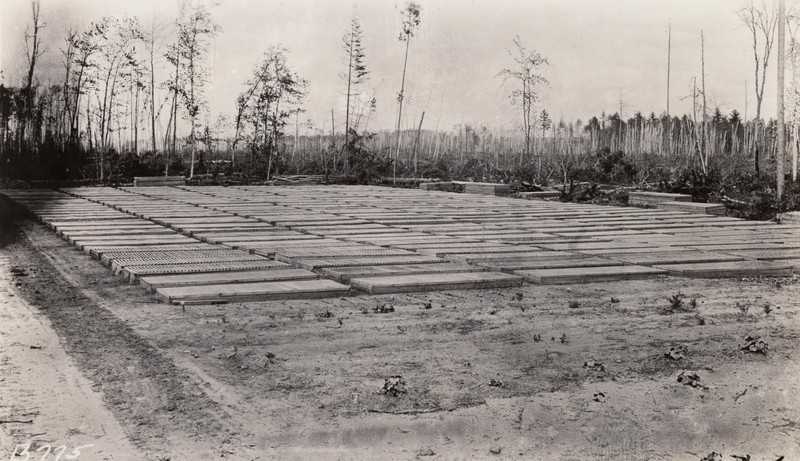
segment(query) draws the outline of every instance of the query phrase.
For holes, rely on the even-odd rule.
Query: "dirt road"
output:
[[[2,417],[34,419],[34,423],[1,424],[3,449],[40,431],[39,443],[95,444],[96,452],[81,459],[416,459],[700,459],[713,451],[765,460],[800,459],[800,368],[798,364],[800,288],[796,280],[698,280],[674,278],[567,286],[526,286],[521,289],[457,291],[389,296],[361,296],[323,300],[250,303],[180,308],[162,304],[141,289],[114,278],[104,267],[1,202],[0,271],[16,268],[1,292],[3,369],[29,370],[32,377],[1,380],[3,396],[32,393],[19,402],[3,399]],[[68,383],[62,390],[80,411],[46,403],[50,386]],[[741,351],[746,336],[758,336],[769,345],[766,353]],[[667,297],[683,293],[683,310],[669,311]],[[56,368],[53,378],[36,380],[40,366]],[[682,371],[696,372],[701,380],[676,381]],[[388,303],[395,312],[379,313],[373,309]],[[73,427],[82,428],[80,436],[67,437]],[[24,335],[41,330],[33,340]]]
[[[26,450],[41,457],[47,449],[42,446],[51,444],[55,456],[59,447],[64,446],[68,454],[79,447],[85,447],[79,451],[84,459],[134,459],[138,453],[128,440],[120,424],[102,404],[102,396],[92,388],[91,382],[82,374],[61,345],[58,337],[46,317],[15,294],[11,276],[12,265],[7,257],[0,257],[0,322],[3,326],[0,338],[0,417],[4,424],[0,425],[0,459],[8,460],[14,450],[21,454]]]

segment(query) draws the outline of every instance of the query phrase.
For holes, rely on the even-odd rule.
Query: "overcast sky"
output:
[[[718,106],[726,113],[745,110],[745,81],[747,85],[749,117],[755,114],[751,37],[735,13],[746,1],[725,0],[418,0],[422,10],[421,29],[411,44],[406,83],[407,107],[403,126],[415,126],[422,111],[426,111],[424,128],[452,129],[455,124],[513,128],[520,118],[507,99],[508,89],[495,74],[514,63],[508,53],[516,33],[529,49],[536,49],[551,62],[542,71],[552,85],[543,91],[538,110],[546,109],[554,120],[572,121],[621,110],[626,118],[636,111],[662,113],[666,105],[667,24],[672,23],[672,58],[671,113],[691,113],[691,77],[700,77],[700,31],[704,31],[706,43],[706,86],[710,106]],[[377,100],[377,110],[370,121],[370,128],[392,128],[396,114],[404,45],[397,40],[404,0],[215,0],[210,12],[223,30],[214,42],[212,81],[207,90],[212,120],[219,114],[233,115],[235,99],[259,58],[270,45],[281,44],[290,50],[289,64],[311,83],[306,115],[320,128],[330,129],[330,110],[335,110],[339,130],[344,122],[343,83],[338,76],[344,67],[341,37],[354,13],[359,16],[365,36],[366,61]],[[66,27],[84,25],[105,15],[135,14],[145,25],[154,20],[167,24],[178,14],[175,0],[41,0],[41,16],[47,24],[43,39],[48,49],[37,77],[42,81],[61,82],[63,73],[59,52]],[[0,5],[0,64],[5,84],[19,84],[24,72],[21,42],[25,27],[31,20],[28,0],[1,0]],[[763,111],[765,116],[775,115],[775,68],[773,63],[768,79]]]

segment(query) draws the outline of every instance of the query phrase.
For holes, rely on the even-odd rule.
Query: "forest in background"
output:
[[[579,181],[664,189],[708,187],[710,183],[733,202],[750,201],[754,193],[773,195],[779,165],[795,190],[800,122],[800,52],[796,38],[800,20],[789,8],[785,23],[786,119],[786,156],[782,166],[778,160],[779,124],[761,117],[765,82],[772,74],[779,22],[776,5],[752,4],[738,12],[746,32],[752,35],[755,115],[749,118],[736,110],[725,113],[707,103],[705,81],[705,41],[700,30],[701,65],[691,95],[693,113],[678,115],[667,112],[635,112],[631,118],[605,112],[586,120],[556,121],[540,103],[541,91],[550,84],[539,71],[549,60],[514,37],[508,68],[498,69],[498,84],[508,86],[510,103],[520,122],[514,130],[464,124],[445,130],[422,128],[426,112],[408,117],[403,110],[408,55],[423,16],[420,6],[410,2],[402,11],[399,39],[405,46],[402,81],[394,103],[398,119],[394,130],[370,130],[370,117],[379,107],[369,87],[371,75],[360,22],[354,17],[341,38],[344,67],[338,76],[346,95],[344,130],[338,130],[333,110],[328,128],[311,126],[304,118],[304,102],[311,83],[292,70],[289,51],[279,45],[269,47],[246,81],[231,114],[212,117],[205,102],[209,77],[209,52],[215,36],[223,33],[204,4],[182,2],[179,15],[172,23],[143,25],[136,17],[106,17],[79,28],[68,29],[58,50],[43,50],[40,36],[47,15],[34,0],[25,37],[26,71],[19,86],[0,85],[0,177],[25,180],[73,180],[107,183],[131,180],[134,176],[171,175],[236,178],[241,181],[268,180],[276,175],[307,174],[323,175],[330,181],[373,183],[384,177],[429,178],[511,182],[525,188]],[[37,62],[44,52],[62,54],[63,81],[41,81],[37,76]],[[793,198],[775,209],[795,209]],[[167,68],[168,74],[159,79],[157,68]]]

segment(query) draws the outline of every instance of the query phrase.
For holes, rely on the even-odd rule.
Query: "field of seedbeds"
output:
[[[188,186],[5,191],[3,201],[4,264],[11,269],[3,293],[19,293],[3,303],[7,325],[22,325],[30,314],[45,322],[33,338],[12,327],[4,362],[15,383],[36,382],[32,371],[15,365],[27,357],[65,350],[91,391],[73,396],[78,412],[65,414],[35,386],[7,406],[10,423],[9,441],[29,437],[40,445],[71,425],[84,427],[80,435],[60,436],[91,447],[98,456],[215,458],[248,459],[265,455],[285,458],[369,456],[378,451],[391,458],[437,455],[449,458],[559,458],[613,456],[618,458],[695,459],[712,452],[789,456],[798,454],[795,424],[797,311],[795,268],[800,251],[795,227],[655,209],[605,207],[452,193],[346,186],[260,187],[192,187]],[[97,421],[119,428],[102,433]],[[48,343],[48,333],[63,339]]]

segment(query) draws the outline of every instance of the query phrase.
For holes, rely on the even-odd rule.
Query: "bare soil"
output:
[[[67,244],[5,200],[0,200],[0,250],[13,290],[0,293],[3,338],[8,334],[7,319],[17,315],[14,325],[40,322],[61,340],[48,343],[48,349],[63,349],[65,360],[57,360],[55,372],[79,375],[65,385],[79,388],[83,379],[92,389],[78,394],[123,431],[118,452],[114,440],[57,433],[34,436],[40,423],[56,427],[72,424],[60,407],[38,405],[53,380],[19,382],[11,369],[0,378],[0,396],[34,384],[40,391],[0,412],[0,417],[33,418],[33,423],[0,423],[0,449],[31,438],[39,444],[76,445],[93,442],[101,447],[79,459],[231,460],[276,459],[614,459],[697,460],[712,452],[770,460],[800,458],[800,364],[797,359],[800,330],[800,286],[797,279],[711,280],[672,278],[563,286],[526,285],[518,289],[453,291],[396,295],[182,307],[163,304],[137,286],[125,284],[96,261]],[[0,364],[36,360],[36,348],[21,354],[19,346],[0,349]],[[769,344],[766,354],[741,350],[747,336],[758,336]],[[677,381],[681,371],[698,373],[698,388]],[[681,292],[685,310],[670,311],[668,298]],[[685,358],[674,360],[664,355],[676,346],[686,346]],[[397,376],[405,383],[382,393],[388,378]],[[392,305],[395,312],[377,313],[373,307]],[[26,303],[1,303],[14,294]],[[41,410],[33,416],[24,415],[26,405]],[[32,307],[38,311],[26,318],[19,311]]]

